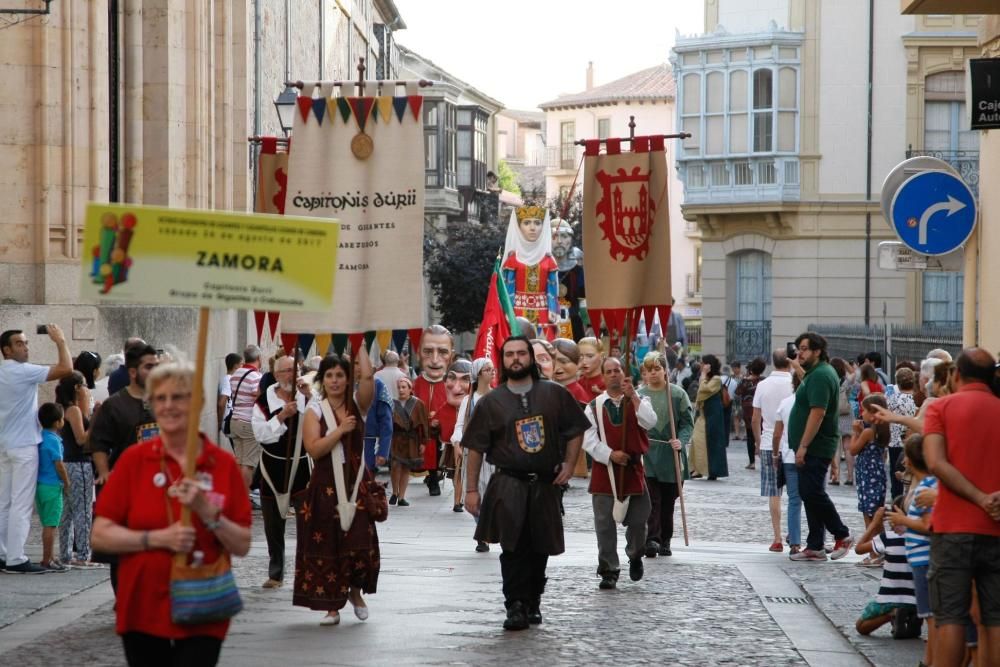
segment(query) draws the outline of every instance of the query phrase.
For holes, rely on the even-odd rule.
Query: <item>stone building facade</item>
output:
[[[36,323],[55,322],[67,331],[72,351],[93,350],[104,356],[118,351],[127,335],[140,335],[159,347],[173,345],[186,354],[193,354],[196,314],[193,309],[105,307],[78,303],[84,206],[89,201],[113,201],[176,207],[248,211],[253,207],[251,134],[282,134],[273,102],[287,79],[356,78],[355,64],[360,56],[385,77],[397,77],[399,59],[394,32],[406,27],[392,0],[294,0],[95,0],[88,2],[54,2],[47,16],[1,16],[6,26],[0,33],[0,88],[12,92],[0,100],[0,264],[0,329],[21,328],[32,333]],[[255,337],[245,312],[218,310],[211,314],[206,395],[214,397],[223,357]],[[51,345],[35,345],[32,356],[41,363],[55,361]],[[202,421],[207,432],[215,431],[215,413],[210,400]]]
[[[677,39],[672,58],[677,85],[677,127],[694,135],[682,144],[677,167],[684,186],[683,216],[701,230],[700,270],[703,301],[703,349],[744,360],[783,345],[812,324],[877,322],[951,325],[962,317],[962,274],[884,271],[877,266],[877,243],[896,238],[879,209],[879,191],[888,171],[912,154],[935,153],[954,163],[974,186],[978,178],[979,135],[969,131],[964,106],[964,63],[977,54],[978,15],[901,16],[898,3],[876,3],[871,17],[865,0],[821,4],[804,0],[776,0],[767,4],[747,0],[707,0],[705,7],[705,34]],[[873,58],[871,126],[868,117],[868,57]],[[874,39],[869,48],[867,22],[875,24]]]

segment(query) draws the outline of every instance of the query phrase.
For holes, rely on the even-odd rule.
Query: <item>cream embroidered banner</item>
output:
[[[289,155],[285,212],[289,215],[327,218],[341,222],[332,311],[323,313],[286,313],[282,319],[282,332],[311,332],[348,333],[385,329],[407,329],[424,325],[425,314],[423,280],[424,146],[421,96],[414,94],[399,96],[377,96],[377,82],[366,82],[365,96],[351,97],[355,86],[345,86],[341,97],[331,82],[306,87],[299,98]],[[415,83],[407,92],[416,93]]]

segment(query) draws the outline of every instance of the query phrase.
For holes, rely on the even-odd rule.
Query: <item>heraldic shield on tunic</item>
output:
[[[622,151],[623,139],[585,140],[583,233],[588,312],[596,327],[602,318],[612,336],[623,331],[627,313],[632,313],[632,322],[638,322],[642,312],[647,328],[653,323],[653,313],[658,312],[661,323],[667,322],[671,305],[670,238],[668,203],[669,175],[663,136],[634,137],[629,151]]]

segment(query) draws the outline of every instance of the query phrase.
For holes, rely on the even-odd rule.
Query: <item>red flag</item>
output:
[[[498,274],[495,270],[492,276],[482,319],[478,332],[474,350],[474,358],[488,357],[492,360],[494,367],[499,370],[501,366],[500,350],[504,341],[512,334],[500,300],[498,289]],[[498,372],[495,378],[500,377]]]

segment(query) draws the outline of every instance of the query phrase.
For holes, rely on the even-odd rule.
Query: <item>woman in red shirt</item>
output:
[[[121,635],[128,665],[216,665],[229,621],[192,625],[177,625],[171,621],[170,584],[172,558],[177,553],[202,552],[204,563],[212,563],[225,552],[242,557],[249,551],[251,512],[248,493],[234,458],[202,435],[196,465],[196,479],[183,478],[188,418],[198,418],[191,405],[192,367],[173,363],[159,366],[146,379],[146,394],[160,429],[159,436],[124,450],[98,499],[92,537],[93,549],[121,555],[116,603],[116,632]],[[192,525],[185,527],[179,522],[182,506],[187,506],[192,512]]]

